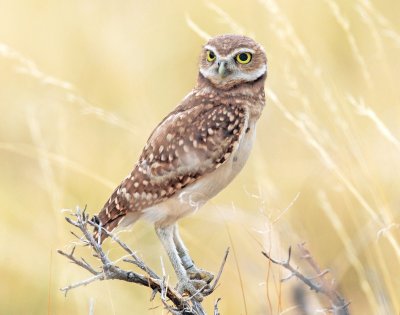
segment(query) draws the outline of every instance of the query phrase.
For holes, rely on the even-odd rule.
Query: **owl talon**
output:
[[[202,269],[193,266],[186,271],[189,278],[189,279],[194,280],[201,280],[207,283],[208,284],[213,280],[214,276],[212,273]]]
[[[200,292],[204,289],[208,287],[208,285],[205,281],[201,280],[182,279],[177,285],[177,291],[181,294],[188,293],[188,294],[199,302],[202,302],[203,298],[203,294]]]

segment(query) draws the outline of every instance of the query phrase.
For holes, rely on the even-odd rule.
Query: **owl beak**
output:
[[[217,65],[219,65],[218,70],[218,74],[222,77],[220,78],[224,78],[229,74],[229,70],[227,68],[227,63],[226,61],[222,61]]]

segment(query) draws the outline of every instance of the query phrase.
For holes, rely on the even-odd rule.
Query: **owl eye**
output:
[[[246,64],[250,62],[252,58],[252,54],[248,52],[244,52],[242,53],[238,53],[240,54],[236,55],[236,61],[241,64]]]
[[[207,61],[209,62],[213,62],[216,58],[215,54],[213,54],[215,53],[209,50],[207,50]]]

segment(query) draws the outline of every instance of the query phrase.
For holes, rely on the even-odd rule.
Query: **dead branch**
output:
[[[325,296],[330,301],[331,307],[327,310],[336,315],[350,315],[348,307],[350,303],[345,300],[336,289],[334,282],[329,280],[325,277],[329,272],[329,270],[321,270],[309,251],[305,248],[304,244],[299,244],[298,248],[301,257],[305,260],[315,273],[313,276],[306,276],[291,264],[292,249],[289,246],[288,253],[288,258],[284,261],[279,261],[273,258],[263,250],[262,254],[273,263],[281,266],[290,272],[290,274],[280,281],[285,281],[294,277],[298,279],[308,286],[312,290]]]
[[[215,301],[214,308],[214,315],[220,315],[218,308],[218,303],[220,302],[221,298],[219,298]]]
[[[87,285],[95,281],[108,280],[121,280],[137,284],[148,287],[152,290],[151,299],[153,299],[157,293],[160,293],[161,301],[167,310],[175,315],[207,315],[201,304],[194,299],[185,297],[181,295],[167,284],[165,277],[160,277],[135,254],[127,245],[114,235],[95,223],[89,220],[89,215],[83,210],[82,212],[79,208],[72,214],[72,218],[66,216],[66,221],[70,224],[79,229],[83,236],[81,237],[71,231],[71,233],[81,241],[85,245],[89,245],[94,252],[94,256],[101,262],[101,266],[97,269],[92,266],[83,258],[77,258],[75,255],[75,245],[69,254],[59,249],[57,252],[68,259],[72,263],[88,271],[92,276],[84,280],[67,286],[61,289],[66,295],[70,290]],[[105,233],[115,241],[122,249],[128,253],[129,258],[122,259],[124,261],[130,263],[139,268],[144,274],[122,269],[110,260],[97,239],[95,239],[89,229],[92,226],[100,229],[101,233]],[[214,292],[216,288],[221,275],[229,252],[229,247],[225,254],[218,274],[213,283],[201,290],[202,296],[207,296]],[[214,309],[214,314],[219,314],[217,304],[219,300],[216,301]]]

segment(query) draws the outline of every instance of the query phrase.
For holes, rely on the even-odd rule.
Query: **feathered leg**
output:
[[[214,277],[213,274],[205,270],[196,267],[194,263],[189,254],[189,253],[182,240],[179,233],[178,225],[174,223],[173,228],[173,240],[179,256],[181,260],[183,266],[186,272],[190,279],[196,279],[205,281],[206,283],[210,283]]]
[[[201,293],[198,291],[208,284],[205,281],[196,279],[190,279],[187,274],[180,258],[176,247],[174,241],[174,227],[172,224],[171,226],[163,227],[156,226],[155,229],[158,236],[166,251],[170,261],[173,267],[178,279],[177,289],[181,294],[187,292],[197,300],[202,301],[203,297]]]

